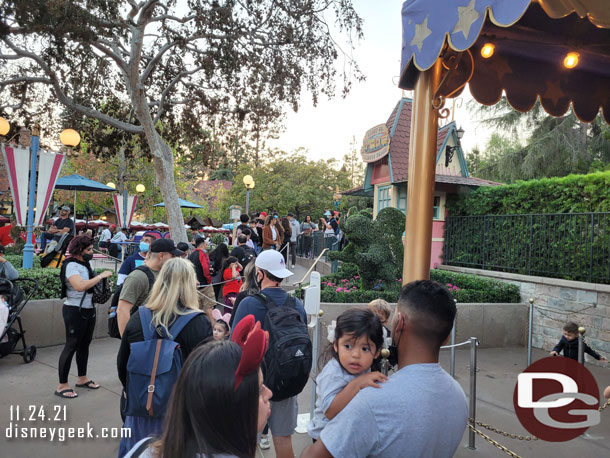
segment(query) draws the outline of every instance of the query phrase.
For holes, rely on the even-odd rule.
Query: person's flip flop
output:
[[[99,389],[100,387],[100,385],[94,386],[96,385],[94,381],[93,380],[89,380],[88,382],[81,384],[75,384],[75,386],[81,388],[85,388],[93,390]]]
[[[65,399],[72,399],[78,397],[78,395],[73,389],[69,388],[70,389],[65,389],[61,391],[55,391],[54,393],[55,395]],[[66,393],[74,393],[74,396],[66,396]]]

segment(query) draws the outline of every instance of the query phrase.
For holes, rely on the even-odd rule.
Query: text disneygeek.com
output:
[[[10,423],[4,429],[4,439],[42,439],[51,442],[63,442],[67,439],[107,438],[118,439],[131,437],[131,428],[107,427],[95,428],[88,422],[83,426],[74,427],[68,426],[55,426],[59,423],[67,420],[66,405],[40,406],[31,405],[27,406],[11,405],[9,409]]]

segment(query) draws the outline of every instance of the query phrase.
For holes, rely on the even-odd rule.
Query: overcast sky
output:
[[[309,94],[303,95],[301,107],[298,113],[290,111],[287,116],[285,132],[271,145],[286,151],[291,151],[299,147],[304,147],[309,150],[311,160],[333,157],[340,159],[349,151],[349,146],[354,136],[359,150],[366,130],[378,124],[385,123],[403,93],[397,86],[400,69],[400,59],[402,36],[401,11],[403,0],[354,0],[355,8],[364,20],[364,39],[358,43],[354,55],[367,79],[362,83],[355,83],[348,97],[343,99],[339,96],[330,101],[321,100],[317,107],[313,108]],[[472,99],[467,89],[457,103],[463,107],[456,109],[455,119],[465,130],[462,146],[466,152],[477,144],[482,147],[489,135],[485,128],[472,121],[472,116],[466,109],[466,101]],[[446,107],[451,108],[453,101],[447,100]],[[404,93],[410,97],[412,93]]]

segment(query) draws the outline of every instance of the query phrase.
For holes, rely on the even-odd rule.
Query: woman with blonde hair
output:
[[[127,373],[128,360],[130,362],[131,344],[145,340],[143,326],[149,326],[154,329],[153,338],[170,338],[179,344],[183,362],[199,344],[213,335],[213,328],[207,316],[199,310],[197,291],[197,281],[195,272],[191,262],[181,258],[174,258],[165,262],[153,286],[146,304],[142,306],[149,310],[144,313],[133,313],[122,336],[121,343],[117,359],[118,374],[125,393],[129,392]],[[161,434],[163,417],[141,416],[129,416],[129,400],[127,400],[128,410],[124,426],[131,429],[131,437],[122,439],[119,451],[120,458],[136,443],[144,437]],[[191,318],[176,335],[171,335],[172,326],[182,315]],[[143,323],[141,316],[151,315],[150,323]]]

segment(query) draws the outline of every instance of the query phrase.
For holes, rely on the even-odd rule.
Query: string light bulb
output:
[[[570,69],[574,68],[578,65],[579,61],[579,53],[573,52],[571,52],[566,55],[564,59],[563,64],[565,68]]]
[[[492,57],[495,51],[495,45],[492,43],[485,43],[481,49],[481,56],[486,59]]]

